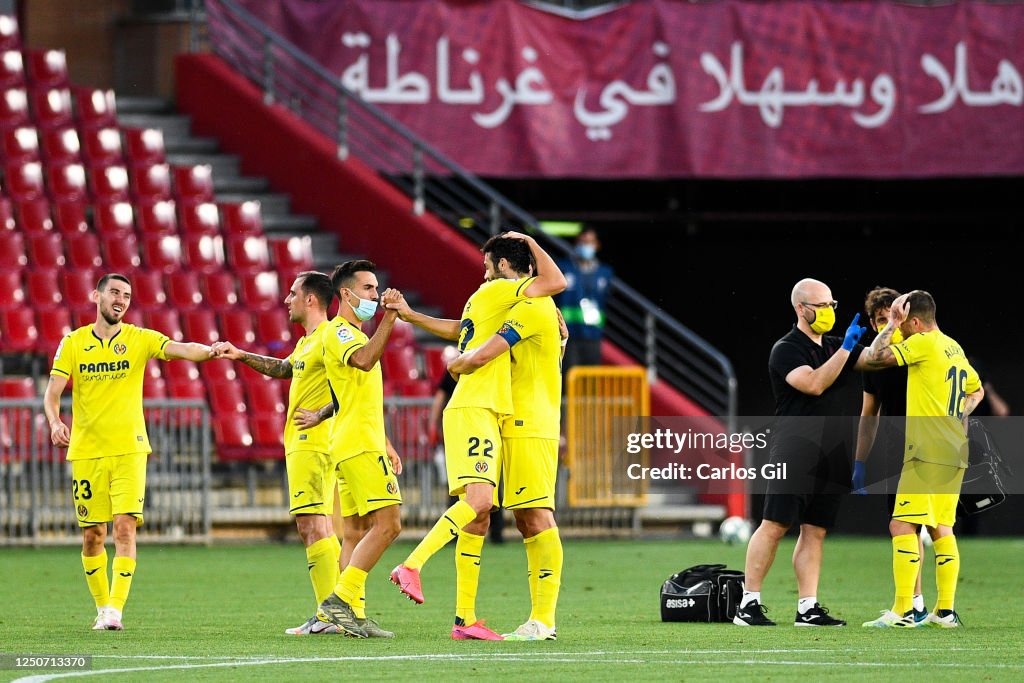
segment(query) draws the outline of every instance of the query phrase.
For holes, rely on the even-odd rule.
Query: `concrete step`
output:
[[[223,154],[213,154],[191,153],[187,154],[177,153],[168,153],[166,157],[169,164],[182,166],[192,166],[205,164],[211,166],[215,183],[218,178],[232,178],[240,176],[240,160],[237,155]]]
[[[270,188],[267,179],[260,177],[236,176],[218,176],[214,174],[213,179],[215,192],[218,196],[222,194],[232,195],[241,194],[253,195],[268,192]],[[274,195],[264,195],[270,199],[262,197],[248,197],[261,200],[264,213],[270,212],[269,205],[279,206],[280,200],[273,199]],[[285,207],[289,201],[285,199]]]
[[[220,149],[218,140],[214,138],[200,137],[175,137],[169,139],[165,137],[165,150],[168,155],[173,154],[216,154]]]
[[[175,113],[169,114],[151,114],[147,113],[133,114],[118,114],[119,124],[123,127],[152,128],[159,128],[164,132],[165,143],[171,139],[191,136],[191,117]]]
[[[165,114],[174,112],[174,107],[173,103],[170,99],[153,96],[126,96],[118,95],[116,98],[116,108],[119,114]]]
[[[263,213],[263,226],[268,238],[282,235],[286,236],[311,234],[317,232],[319,228],[317,219],[313,216],[297,214],[268,214]]]
[[[236,189],[232,187],[225,187],[217,181],[215,176],[214,181],[217,201],[221,202],[240,203],[246,201],[259,201],[261,205],[261,211],[265,225],[268,216],[285,216],[290,215],[290,198],[287,194],[265,191],[244,189]],[[266,185],[265,179],[260,179]]]

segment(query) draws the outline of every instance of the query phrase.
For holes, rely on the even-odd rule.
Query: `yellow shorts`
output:
[[[503,506],[507,509],[516,509],[539,508],[555,509],[555,492],[558,458],[558,440],[538,438],[512,438],[503,440],[502,474],[504,479]]]
[[[442,413],[446,467],[449,491],[452,496],[464,493],[467,484],[484,483],[497,487],[501,475],[502,445],[499,416],[487,408],[448,408]]]
[[[289,513],[293,515],[303,514],[320,515],[330,515],[333,511],[335,480],[330,454],[312,451],[296,451],[286,454],[286,466],[289,494]]]
[[[336,470],[337,486],[337,492],[339,504],[339,511],[342,517],[348,517],[358,515],[358,507],[350,489],[345,479]]]
[[[79,527],[88,527],[113,521],[115,515],[133,515],[136,519],[136,526],[142,526],[145,494],[147,454],[138,453],[77,460],[72,460],[72,495]]]
[[[911,460],[904,463],[898,485],[892,518],[912,524],[924,525],[930,527],[945,526],[952,527],[956,520],[956,511],[964,470],[958,467],[925,462],[917,460]]]
[[[390,461],[384,452],[367,451],[341,461],[337,465],[338,476],[344,478],[355,507],[355,514],[362,516],[379,509],[402,503],[402,498],[396,476],[391,467]],[[343,502],[342,513],[345,517],[345,507]]]

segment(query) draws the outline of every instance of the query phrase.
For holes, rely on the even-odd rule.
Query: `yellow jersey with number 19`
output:
[[[513,306],[498,333],[509,343],[511,359],[511,386],[514,409],[513,416],[502,423],[502,438],[531,438],[560,439],[561,387],[561,342],[556,307],[551,297],[541,297],[521,301]]]
[[[305,430],[300,430],[293,424],[292,417],[298,407],[315,411],[332,401],[330,390],[328,386],[324,362],[324,352],[321,335],[330,322],[324,321],[310,334],[299,339],[288,360],[292,367],[292,377],[289,389],[289,401],[284,432],[284,445],[286,454],[298,451],[328,452],[331,423],[327,420],[312,428]]]
[[[899,366],[908,366],[907,395],[907,431],[904,457],[905,461],[916,460],[965,468],[968,463],[967,439],[962,424],[964,398],[968,394],[976,391],[982,386],[978,374],[968,362],[962,349],[956,341],[936,329],[926,332],[914,334],[898,344],[890,345]]]
[[[55,352],[51,374],[72,380],[72,426],[67,461],[152,452],[144,420],[142,391],[146,364],[150,358],[167,359],[164,350],[170,339],[159,332],[122,323],[119,331],[110,340],[103,340],[93,334],[93,324],[76,329],[65,336]]]
[[[497,332],[504,322],[510,309],[519,301],[527,298],[523,292],[535,278],[523,278],[518,280],[500,279],[484,282],[466,302],[460,323],[459,350],[465,352],[481,346]],[[471,374],[461,376],[446,409],[469,407],[486,408],[499,415],[509,415],[513,413],[510,360],[508,354],[502,354]]]
[[[386,453],[383,404],[383,385],[380,362],[367,372],[348,365],[348,361],[354,352],[366,345],[369,339],[360,329],[339,315],[329,322],[322,336],[325,370],[331,393],[338,408],[330,430],[330,452],[335,461],[342,461],[365,452]]]

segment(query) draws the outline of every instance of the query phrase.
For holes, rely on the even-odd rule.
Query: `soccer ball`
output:
[[[735,544],[746,543],[750,538],[752,531],[750,521],[736,515],[725,519],[721,524],[719,530],[719,536],[724,543]]]

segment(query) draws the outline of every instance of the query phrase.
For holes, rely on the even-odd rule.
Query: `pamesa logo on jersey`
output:
[[[104,373],[121,371],[130,369],[130,362],[127,360],[122,360],[118,361],[110,362],[82,363],[79,366],[79,373]]]

